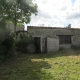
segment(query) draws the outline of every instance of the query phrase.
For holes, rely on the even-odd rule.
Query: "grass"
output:
[[[80,80],[80,54],[79,56],[80,50],[64,50],[66,51],[52,52],[54,53],[44,54],[19,54],[19,55],[15,60],[15,58],[8,60],[7,60],[3,63],[0,65],[0,80]]]

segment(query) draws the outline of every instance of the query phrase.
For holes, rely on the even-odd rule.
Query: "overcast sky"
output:
[[[71,24],[71,27],[74,28],[80,28],[80,0],[36,0],[33,2],[37,3],[38,7],[38,15],[36,16],[32,15],[30,24],[26,24],[29,26],[41,26],[41,25],[53,27],[65,27],[69,25],[67,24]]]

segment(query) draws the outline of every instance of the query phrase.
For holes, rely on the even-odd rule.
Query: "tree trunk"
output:
[[[14,16],[15,14],[14,25],[14,30],[15,40],[17,36],[16,35],[16,28],[17,22],[16,18],[17,20],[16,14],[16,10],[15,8],[15,12]]]

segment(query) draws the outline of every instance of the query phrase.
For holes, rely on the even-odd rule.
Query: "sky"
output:
[[[80,0],[34,0],[34,3],[37,3],[38,7],[38,12],[37,16],[33,15],[31,17],[31,21],[28,25],[27,23],[27,26],[38,26],[53,27],[67,27],[69,23],[70,25],[71,23],[71,27],[74,28],[80,28]]]

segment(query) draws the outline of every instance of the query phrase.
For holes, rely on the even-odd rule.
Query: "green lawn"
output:
[[[3,63],[0,66],[0,80],[80,80],[80,54],[79,56],[80,50],[74,50],[76,51],[70,50],[65,50],[67,51],[52,52],[54,53],[44,54],[19,54],[18,58],[15,59],[15,58],[7,60]]]

